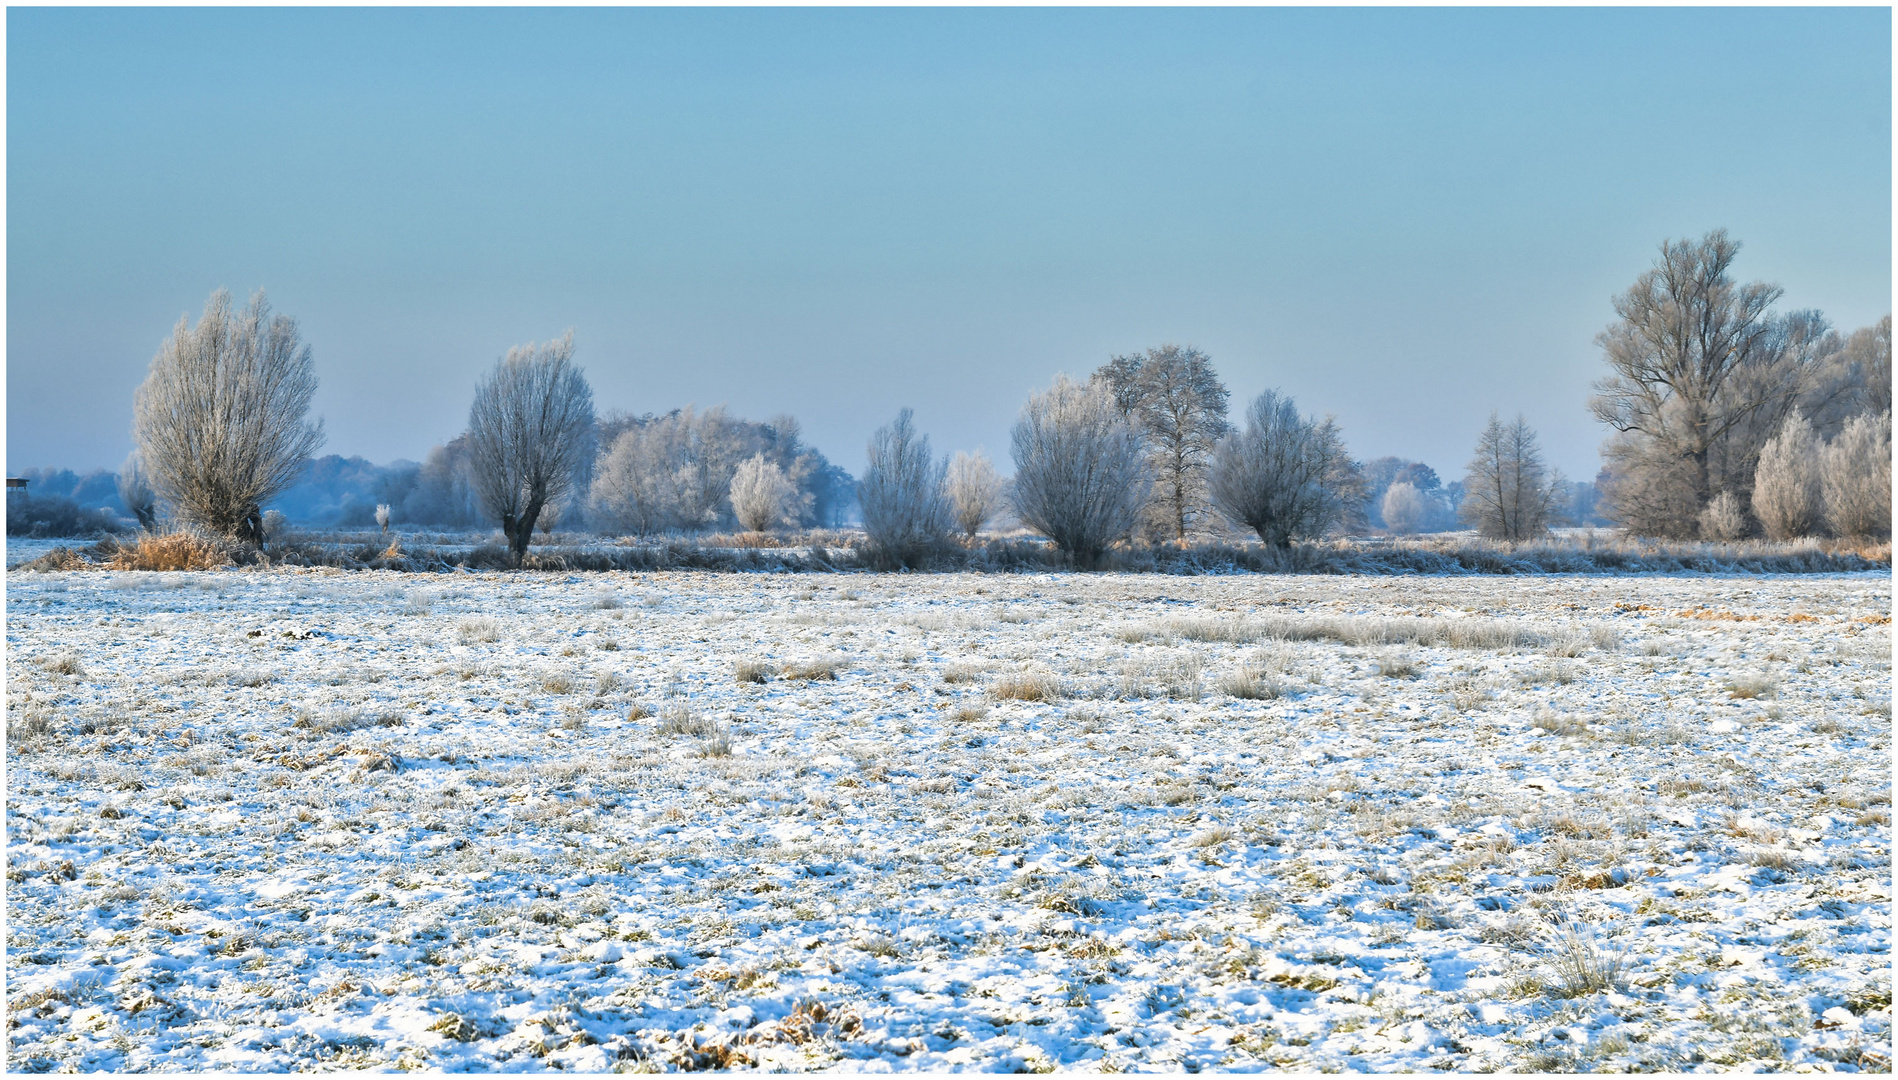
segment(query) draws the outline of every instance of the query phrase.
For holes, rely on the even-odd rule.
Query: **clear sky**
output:
[[[1083,375],[1114,353],[1172,341],[1209,351],[1239,405],[1268,386],[1339,418],[1354,455],[1418,457],[1454,479],[1489,411],[1524,412],[1569,475],[1593,476],[1602,432],[1584,411],[1612,298],[1652,262],[1659,241],[1723,226],[1744,243],[1739,273],[1784,284],[1787,307],[1819,307],[1847,331],[1891,310],[1890,9],[502,10],[11,8],[7,16],[7,466],[115,467],[130,447],[130,398],[163,336],[220,285],[241,296],[260,286],[301,324],[317,361],[331,453],[414,460],[463,429],[475,379],[510,345],[574,330],[601,412],[726,403],[741,416],[798,415],[810,442],[855,472],[868,433],[908,404],[940,450],[985,446],[1007,472],[1008,431],[1025,396],[1062,371]]]

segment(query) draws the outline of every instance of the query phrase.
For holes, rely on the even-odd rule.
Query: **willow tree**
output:
[[[294,484],[309,457],[325,441],[321,422],[306,419],[317,384],[309,347],[301,342],[296,320],[272,313],[264,293],[258,290],[243,311],[234,311],[228,291],[213,292],[196,327],[183,317],[154,359],[134,402],[134,437],[151,488],[182,520],[263,547],[263,505]]]
[[[537,346],[532,343],[511,348],[477,388],[469,420],[469,464],[474,490],[486,512],[499,519],[515,566],[524,558],[537,521],[544,509],[571,493],[593,454],[594,413],[590,388],[580,368],[573,361],[573,338],[571,330],[563,338]]]

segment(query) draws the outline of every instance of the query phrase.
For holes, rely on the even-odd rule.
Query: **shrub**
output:
[[[1701,513],[1699,519],[1700,535],[1705,539],[1728,541],[1742,539],[1746,534],[1748,526],[1739,498],[1732,491],[1722,491],[1708,503]]]
[[[1889,412],[1874,416],[1864,414],[1849,421],[1822,454],[1819,490],[1824,517],[1833,534],[1856,539],[1882,538],[1891,534],[1891,416]]]
[[[1405,535],[1417,532],[1426,515],[1426,507],[1422,495],[1415,486],[1409,483],[1394,483],[1387,489],[1381,504],[1381,514],[1389,531],[1396,534]]]
[[[797,489],[775,462],[768,461],[761,452],[737,466],[730,486],[729,495],[734,515],[742,528],[751,533],[763,532],[784,520]]]
[[[1820,524],[1820,443],[1810,423],[1796,410],[1787,417],[1779,432],[1762,447],[1756,471],[1752,499],[1754,512],[1768,537],[1777,540],[1786,540],[1815,534]]]

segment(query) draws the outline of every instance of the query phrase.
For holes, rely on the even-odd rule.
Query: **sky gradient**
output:
[[[14,8],[7,12],[7,467],[115,467],[130,448],[130,400],[162,338],[215,288],[264,289],[313,345],[330,453],[416,460],[463,429],[475,381],[508,346],[573,330],[601,412],[726,403],[740,416],[797,415],[810,442],[854,473],[868,434],[908,404],[940,452],[984,446],[1008,472],[1008,430],[1028,392],[1122,352],[1173,341],[1207,350],[1233,392],[1234,411],[1267,386],[1289,391],[1306,411],[1336,413],[1355,457],[1416,457],[1456,479],[1490,410],[1526,413],[1558,468],[1592,477],[1603,432],[1585,410],[1612,298],[1653,262],[1660,241],[1723,226],[1744,243],[1738,274],[1783,284],[1786,307],[1818,307],[1846,332],[1891,310],[1891,33],[1889,9],[505,10]]]

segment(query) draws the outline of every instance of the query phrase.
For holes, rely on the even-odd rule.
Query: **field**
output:
[[[1891,576],[1332,577],[1021,574],[408,574],[323,570],[8,573],[8,1063],[13,1070],[378,1068],[644,1070],[718,1067],[1025,1070],[1888,1069],[1891,1040]]]

